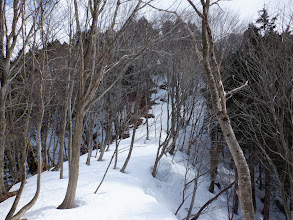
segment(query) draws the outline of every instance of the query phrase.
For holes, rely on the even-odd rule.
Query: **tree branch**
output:
[[[159,11],[166,12],[172,14],[174,14],[177,18],[185,27],[189,33],[193,42],[193,46],[198,57],[202,62],[203,59],[202,54],[200,52],[197,45],[197,40],[194,34],[188,25],[177,12],[173,11],[170,11],[158,8],[150,4],[149,5],[149,6]]]
[[[215,196],[204,204],[200,209],[195,215],[191,215],[194,216],[191,220],[195,220],[198,219],[198,218],[204,210],[205,209],[213,202],[222,194],[232,187],[235,183],[235,181],[232,182],[232,183],[221,191]]]
[[[225,92],[225,97],[229,96],[227,95],[232,95],[237,92],[239,91],[248,85],[248,81],[246,81],[244,85],[243,83],[243,85],[232,90],[226,93]]]

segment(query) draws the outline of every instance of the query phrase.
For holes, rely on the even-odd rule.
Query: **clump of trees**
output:
[[[288,220],[292,218],[292,150],[293,143],[292,126],[292,96],[293,87],[292,82],[293,78],[292,71],[293,65],[292,58],[293,46],[292,41],[293,37],[289,25],[285,30],[279,31],[276,24],[277,17],[270,17],[266,8],[260,11],[258,19],[255,24],[251,24],[244,33],[241,43],[238,49],[228,55],[224,61],[223,70],[225,77],[224,85],[230,87],[239,86],[247,81],[249,84],[240,91],[229,98],[228,102],[229,110],[233,116],[233,125],[236,131],[236,135],[239,140],[249,159],[250,171],[252,178],[251,182],[253,186],[253,204],[256,209],[255,196],[255,191],[260,190],[264,192],[263,200],[264,204],[262,211],[265,219],[270,219],[270,208],[273,204],[278,206],[286,215]]]

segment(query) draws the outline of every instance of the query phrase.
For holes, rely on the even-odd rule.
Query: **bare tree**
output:
[[[209,12],[210,6],[217,4],[217,1],[213,3],[209,0],[201,0],[202,11],[200,11],[196,5],[191,0],[187,0],[192,7],[197,15],[201,18],[202,24],[202,54],[198,49],[195,36],[191,31],[189,31],[194,41],[194,46],[199,58],[202,62],[203,67],[211,97],[212,108],[218,120],[225,139],[230,151],[237,169],[238,174],[239,196],[243,217],[246,220],[250,220],[255,219],[254,209],[252,204],[252,193],[250,173],[248,165],[243,152],[235,136],[226,107],[226,96],[232,92],[225,92],[221,78],[220,67],[215,56],[214,41],[209,22]]]
[[[1,0],[0,3],[0,68],[0,131],[0,197],[6,192],[4,185],[4,180],[3,176],[4,170],[4,158],[5,142],[6,120],[5,116],[6,106],[6,99],[7,97],[9,84],[14,76],[12,73],[14,69],[19,62],[23,53],[19,53],[20,56],[12,62],[18,40],[20,34],[25,21],[27,20],[25,12],[25,1],[17,0],[13,2],[12,6],[5,1]],[[23,36],[25,39],[23,46],[23,50],[27,44],[32,33],[33,29],[31,28],[28,33],[29,34]],[[12,22],[6,19],[11,16],[12,18]],[[37,9],[35,13],[38,13],[38,9]],[[25,19],[20,19],[23,17]],[[12,11],[12,14],[9,13]]]
[[[125,30],[130,22],[141,7],[143,7],[142,1],[138,1],[134,6],[128,17],[122,25],[119,25],[120,29],[115,32],[114,29],[117,21],[117,17],[122,3],[118,0],[115,3],[113,12],[107,7],[107,1],[90,1],[88,6],[91,24],[90,25],[86,41],[83,36],[82,25],[80,22],[80,6],[77,0],[74,1],[78,45],[80,68],[78,92],[76,102],[74,133],[72,144],[72,154],[69,175],[69,180],[66,194],[62,204],[57,208],[62,209],[72,208],[74,205],[76,190],[78,180],[79,168],[80,147],[83,131],[83,120],[86,114],[93,104],[99,101],[103,95],[111,89],[126,70],[129,62],[137,57],[137,54],[126,55],[119,60],[113,63],[110,62],[111,53],[117,40]],[[110,12],[110,20],[106,36],[103,47],[97,49],[97,38],[98,30],[97,25],[101,14]],[[119,64],[124,62],[119,75],[112,84],[96,97],[96,92],[99,87],[105,73],[109,72]]]
[[[33,16],[36,21],[38,20],[39,25],[37,27],[37,21],[33,26],[33,42],[32,51],[33,61],[32,59],[33,73],[31,74],[35,74],[35,68],[38,72],[39,78],[38,76],[39,85],[37,90],[38,92],[38,98],[39,110],[37,122],[37,156],[38,162],[37,167],[38,165],[37,172],[38,173],[37,180],[37,188],[34,197],[24,206],[15,214],[14,214],[25,183],[25,173],[23,176],[20,193],[18,194],[18,198],[16,198],[14,203],[11,209],[6,218],[8,220],[19,220],[36,202],[39,196],[41,187],[42,158],[41,157],[41,132],[44,113],[45,106],[44,105],[44,77],[46,69],[45,70],[46,63],[45,65],[46,59],[46,47],[47,43],[46,39],[46,31],[44,28],[44,24],[46,17],[51,11],[54,7],[56,3],[52,2],[50,4],[40,1],[39,3],[40,11],[40,15],[36,14]],[[38,27],[40,27],[40,37],[42,48],[41,57],[40,62],[36,62],[35,55],[37,32]],[[26,146],[25,144],[24,149],[25,151]],[[28,123],[29,118],[26,122]],[[25,158],[22,159],[25,161]],[[22,166],[25,168],[25,165]],[[24,156],[26,156],[24,152]],[[22,172],[26,172],[25,170]],[[30,114],[30,108],[29,111]]]

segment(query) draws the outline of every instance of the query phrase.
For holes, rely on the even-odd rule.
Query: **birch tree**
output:
[[[189,31],[192,37],[194,42],[193,46],[198,56],[202,63],[208,86],[211,98],[211,102],[213,111],[216,116],[231,154],[235,163],[238,175],[238,185],[239,189],[238,194],[244,220],[251,220],[255,219],[255,216],[252,199],[252,193],[250,171],[244,154],[235,136],[227,110],[226,105],[226,96],[236,91],[241,88],[237,88],[229,92],[225,92],[221,78],[220,66],[215,55],[215,50],[214,41],[209,21],[209,11],[211,6],[216,4],[220,1],[211,2],[210,0],[201,0],[200,3],[202,8],[200,9],[192,0],[187,0],[192,7],[194,11],[201,19],[202,31],[201,29],[202,52],[199,51],[197,44],[197,40],[192,31]],[[190,30],[187,25],[186,26],[188,30]]]

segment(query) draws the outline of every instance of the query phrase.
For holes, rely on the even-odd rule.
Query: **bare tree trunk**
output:
[[[135,123],[133,126],[133,132],[131,142],[129,151],[126,159],[120,171],[120,172],[124,173],[129,161],[133,150],[135,137],[137,126],[137,124],[139,116],[138,116],[136,112],[136,116]]]
[[[43,90],[42,81],[39,89],[40,101],[40,107],[39,120],[37,130],[37,146],[38,164],[38,168],[37,185],[37,189],[35,194],[31,201],[28,203],[22,208],[21,208],[19,212],[12,217],[13,216],[7,216],[6,220],[20,220],[23,215],[35,204],[39,196],[41,187],[41,178],[42,166],[41,147],[41,133],[42,121],[44,113],[43,93],[42,90]]]
[[[113,153],[107,168],[104,174],[102,179],[94,193],[95,195],[97,193],[103,182],[106,176],[112,162],[114,158],[115,153],[116,154],[115,150],[114,153]]]
[[[289,170],[290,173],[289,175],[290,181],[290,199],[289,197],[290,201],[290,208],[291,214],[290,212],[291,216],[291,219],[293,219],[293,178],[292,180],[293,176],[292,178],[293,172],[293,168],[291,163],[289,168],[290,172]]]
[[[107,129],[104,143],[101,144],[100,153],[98,160],[98,161],[102,161],[103,159],[104,154],[106,146],[108,142],[109,138],[109,130]]]
[[[67,170],[70,170],[72,154],[72,141],[73,137],[72,132],[72,101],[73,87],[74,81],[72,80],[70,80],[70,86],[68,100],[68,124],[69,134],[68,151],[68,163],[69,169]]]
[[[218,160],[219,152],[219,147],[217,141],[217,133],[216,128],[212,128],[215,129],[211,131],[211,148],[209,152],[210,152],[210,177],[211,183],[210,181],[209,191],[212,193],[214,193],[214,189],[216,177],[218,165],[219,158]]]
[[[290,207],[289,207],[286,193],[285,182],[285,174],[282,175],[284,176],[282,176],[279,184],[280,188],[280,192],[282,201],[286,216],[287,220],[288,220],[292,217],[289,216],[291,216]]]
[[[13,213],[9,213],[7,217],[6,216],[6,220],[20,220],[25,213],[35,204],[38,198],[40,193],[41,183],[42,162],[41,151],[41,132],[42,122],[44,111],[44,105],[43,100],[40,100],[40,107],[39,120],[37,130],[37,145],[38,165],[38,170],[37,183],[37,187],[36,192],[34,196],[29,203],[28,203],[22,208],[18,212],[18,213],[13,216],[12,217]],[[43,99],[42,90],[43,87],[41,85],[39,90],[41,99]],[[21,185],[21,188],[24,187],[25,181],[26,180],[24,180]],[[25,178],[25,177],[26,176],[22,177]],[[23,190],[22,188],[21,191]]]
[[[265,171],[265,191],[264,202],[264,206],[262,212],[263,216],[263,220],[267,220],[271,219],[269,218],[270,206],[270,198],[271,200],[270,196],[271,192],[270,185],[271,178],[270,180],[270,171],[266,166]]]
[[[249,162],[249,166],[251,177],[252,192],[252,196],[253,202],[254,210],[256,210],[256,197],[255,184],[254,180],[255,178],[254,163],[254,154],[253,150],[250,150]]]
[[[236,184],[233,181],[232,183],[222,190],[215,196],[212,198],[201,207],[197,214],[195,214],[195,216],[190,220],[197,220],[201,214],[208,206],[210,204],[215,201],[218,197],[228,190],[234,185]]]
[[[166,152],[166,150],[171,138],[171,136],[169,133],[163,143],[159,143],[159,144],[156,157],[152,173],[153,178],[154,177],[156,177],[157,172],[159,164],[160,159],[161,159]],[[159,140],[161,139],[161,134],[160,135]],[[162,129],[161,127],[161,132],[162,134]]]
[[[146,113],[145,111],[146,119],[146,130],[147,134],[146,136],[146,140],[149,140],[149,126],[148,111],[149,107],[148,109],[149,102],[148,104],[148,95],[146,95],[150,92],[148,91],[145,92],[148,93],[144,96],[146,97],[145,99]]]
[[[188,212],[188,214],[186,218],[186,220],[189,220],[191,216],[193,207],[194,205],[195,197],[198,185],[199,175],[199,174],[196,170],[196,175],[194,179],[194,186],[193,190],[192,197],[190,205]]]
[[[240,202],[242,212],[245,220],[250,220],[255,219],[253,204],[252,195],[252,191],[250,173],[247,163],[241,148],[240,147],[238,143],[230,123],[230,121],[226,122],[225,123],[225,119],[224,119],[220,121],[220,122],[226,141],[228,145],[237,168],[238,178],[238,184],[239,190],[238,194]]]
[[[68,54],[69,52],[68,60],[69,58],[68,67],[68,82],[69,88],[68,86],[67,103],[67,115],[68,115],[67,119],[69,134],[68,140],[69,138],[68,145],[67,149],[68,151],[68,170],[70,170],[71,161],[72,143],[72,96],[73,98],[74,77],[71,76],[71,63],[70,61],[72,57],[72,26],[73,28],[72,20],[71,15],[72,17],[72,7],[73,6],[69,5],[70,27],[69,34],[69,49]]]
[[[63,179],[63,162],[64,152],[65,134],[66,129],[67,115],[67,106],[65,103],[65,106],[63,106],[62,118],[60,131],[60,135],[59,139],[60,139],[59,157],[57,166],[54,169],[54,171],[56,171],[60,169],[60,179]]]
[[[117,167],[118,161],[118,149],[120,140],[119,142],[117,137],[115,140],[115,154],[114,169],[118,168]]]
[[[238,184],[239,188],[238,195],[244,220],[255,220],[255,215],[253,206],[251,180],[249,168],[246,159],[233,131],[226,107],[226,94],[221,79],[220,68],[215,57],[214,42],[209,23],[209,9],[211,4],[210,0],[201,0],[202,8],[202,12],[200,12],[191,0],[187,0],[191,5],[202,21],[202,44],[203,50],[201,55],[197,47],[197,42],[195,36],[189,28],[189,32],[193,38],[195,50],[202,62],[205,75],[206,75],[208,87],[210,92],[211,100],[214,113],[217,118],[226,142],[228,146],[237,169],[238,177]]]
[[[47,113],[45,115],[45,120],[44,118],[45,123],[43,131],[44,132],[44,136],[42,140],[42,148],[43,150],[42,149],[43,156],[42,154],[43,160],[43,162],[44,170],[48,170],[49,168],[48,162],[47,149],[47,140],[49,133],[50,117],[51,112],[50,109],[49,109]]]
[[[15,212],[19,202],[26,182],[26,169],[27,153],[27,149],[29,134],[28,130],[29,126],[29,124],[32,108],[31,98],[32,90],[33,86],[31,84],[31,88],[29,93],[28,108],[27,114],[24,127],[23,134],[22,133],[23,141],[21,151],[21,176],[22,174],[21,181],[21,185],[18,191],[17,195],[9,212],[6,217],[6,219],[10,219],[14,216],[13,215]]]
[[[66,195],[62,203],[58,207],[58,209],[69,209],[74,207],[75,196],[76,192],[76,188],[78,180],[79,172],[79,166],[80,150],[80,146],[82,138],[83,128],[83,118],[82,111],[78,106],[76,113],[76,117],[74,129],[74,133],[72,143],[72,155],[70,168],[69,175],[69,179],[67,188]]]
[[[262,190],[263,189],[262,174],[263,170],[262,165],[263,164],[259,163],[259,168],[258,173],[259,171],[259,178],[258,176],[259,182],[259,189]]]
[[[238,187],[238,174],[236,170],[235,173],[235,179],[233,199],[233,204],[232,213],[234,214],[238,214],[239,202],[238,193],[237,195]]]
[[[67,110],[67,106],[64,106],[65,110],[64,111],[64,120],[62,124],[61,131],[61,135],[60,148],[59,157],[60,173],[60,179],[63,179],[63,174],[64,166],[63,162],[64,154],[63,148],[64,150],[65,136],[66,126]]]
[[[93,135],[94,119],[94,115],[93,113],[89,113],[87,134],[88,151],[88,155],[86,163],[88,165],[90,165],[90,160],[92,155],[93,145]]]
[[[56,154],[58,146],[60,141],[60,137],[58,136],[56,145],[55,143],[55,137],[54,140],[54,147],[53,154],[52,165],[55,166],[56,166]],[[54,136],[56,135],[55,133]]]
[[[6,121],[5,114],[5,108],[6,110],[5,104],[7,89],[7,80],[9,69],[7,62],[1,59],[1,63],[4,61],[2,73],[1,85],[0,92],[0,196],[2,196],[6,191],[4,184],[4,159],[5,141]],[[2,8],[2,4],[0,7]]]

